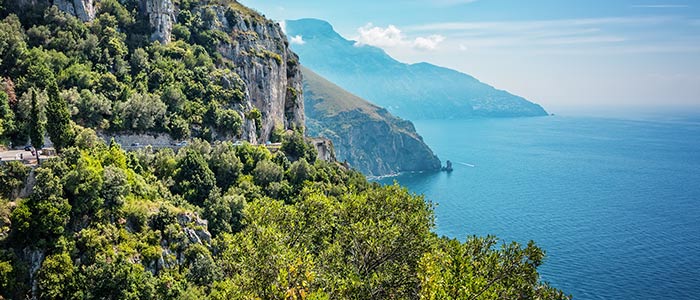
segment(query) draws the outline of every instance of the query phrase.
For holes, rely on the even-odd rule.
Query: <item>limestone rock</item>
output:
[[[162,43],[168,43],[171,39],[172,29],[176,19],[176,8],[172,0],[141,0],[142,10],[145,12],[149,19],[150,24],[153,29],[151,36],[151,40],[155,41],[159,41]]]
[[[54,4],[61,10],[75,16],[81,20],[85,22],[92,21],[95,17],[95,9],[94,0],[54,0]]]

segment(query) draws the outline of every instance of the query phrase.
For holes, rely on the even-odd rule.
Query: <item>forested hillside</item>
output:
[[[60,155],[33,166],[11,161],[0,165],[0,299],[516,299],[564,299],[562,293],[540,282],[537,270],[545,253],[534,245],[502,244],[494,238],[470,238],[465,243],[435,236],[432,203],[398,186],[383,187],[367,181],[363,175],[334,162],[318,160],[316,150],[303,139],[304,120],[300,70],[278,25],[234,1],[104,0],[94,1],[0,1],[0,144],[41,145],[47,136]],[[180,149],[143,147],[127,152],[118,143],[104,141],[97,133],[134,133],[165,134],[191,142]],[[280,149],[232,141],[241,139],[252,142],[281,141]]]

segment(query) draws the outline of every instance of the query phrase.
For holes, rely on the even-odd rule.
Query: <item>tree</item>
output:
[[[219,190],[214,189],[205,202],[204,205],[203,217],[208,220],[208,229],[215,237],[223,233],[236,233],[242,229],[242,222],[243,216],[242,211],[246,203],[245,198],[240,195],[227,195],[221,196]]]
[[[257,163],[256,167],[253,171],[254,180],[256,184],[263,187],[267,187],[270,183],[274,182],[278,182],[282,180],[284,174],[284,170],[276,164],[268,160],[264,160]]]
[[[21,202],[12,214],[12,223],[18,237],[25,242],[43,244],[52,241],[63,234],[70,215],[71,207],[67,200],[62,196],[63,187],[59,178],[55,175],[51,169],[43,168],[36,169],[36,184],[33,192],[28,200]]]
[[[47,123],[47,132],[57,151],[59,151],[73,144],[75,136],[71,123],[70,114],[66,101],[60,96],[57,84],[53,81],[49,83],[47,90],[49,98],[46,111]]]
[[[14,123],[15,117],[13,112],[10,108],[9,97],[4,91],[0,90],[0,141],[2,141],[2,137],[5,132],[9,132],[13,131],[14,127]]]
[[[34,147],[37,160],[40,163],[38,150],[43,148],[44,142],[45,128],[45,124],[41,117],[41,108],[38,106],[35,92],[33,89],[31,92],[31,110],[29,123],[30,127],[30,135],[32,146]]]
[[[421,289],[420,293],[421,299],[569,299],[562,292],[540,283],[537,269],[541,264],[545,253],[531,241],[525,248],[516,243],[503,244],[498,248],[498,240],[491,236],[485,238],[472,237],[465,243],[446,238],[435,241],[433,249],[424,254],[419,263],[418,274]]]
[[[288,174],[290,182],[295,185],[299,186],[305,181],[311,179],[314,175],[313,165],[312,167],[305,159],[300,159],[292,164],[289,170]]]
[[[175,184],[173,187],[174,192],[182,195],[189,203],[201,206],[204,201],[209,195],[212,190],[216,185],[216,179],[213,172],[209,168],[205,160],[201,154],[195,151],[188,150],[184,157],[178,160],[177,169],[174,176]]]
[[[12,193],[17,190],[23,187],[29,173],[30,168],[17,161],[13,161],[0,165],[0,197],[5,197],[12,200]]]
[[[285,137],[282,143],[281,149],[286,155],[290,156],[290,160],[294,161],[303,158],[307,160],[307,162],[313,162],[317,159],[317,154],[316,149],[307,143],[303,135],[299,132],[295,132]]]
[[[117,115],[123,122],[123,129],[136,131],[137,132],[143,132],[151,130],[156,130],[162,127],[167,108],[157,95],[135,93],[131,96],[128,101],[124,103],[120,103],[117,109]]]
[[[242,174],[243,164],[236,154],[234,147],[231,143],[227,142],[218,144],[213,148],[210,162],[210,166],[216,177],[218,186],[224,190],[226,190],[232,186],[237,182],[238,177]]]
[[[73,266],[72,261],[68,253],[63,252],[48,256],[42,263],[41,267],[38,273],[38,277],[39,299],[64,299],[69,298],[70,295],[68,290],[73,278]]]

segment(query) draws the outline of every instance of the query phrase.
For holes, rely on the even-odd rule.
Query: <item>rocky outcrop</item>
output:
[[[75,16],[84,22],[91,21],[95,18],[95,6],[93,0],[54,0],[54,4],[61,10]]]
[[[370,176],[378,176],[417,171],[434,171],[439,170],[441,163],[416,131],[412,123],[392,116],[389,112],[345,91],[309,70],[304,68],[304,96],[306,104],[307,130],[310,135],[321,136],[330,139],[336,152],[338,161],[345,161],[352,167]]]
[[[144,11],[148,18],[153,31],[151,35],[151,40],[155,41],[159,41],[162,43],[166,43],[170,42],[171,38],[173,25],[176,20],[176,8],[172,0],[141,0],[141,5],[142,11]]]
[[[310,138],[310,142],[316,150],[318,154],[317,159],[330,162],[334,162],[337,160],[335,154],[333,143],[330,139],[324,138]]]
[[[298,57],[290,50],[287,38],[278,24],[245,7],[236,1],[223,2],[211,1],[201,1],[191,9],[192,13],[198,15],[208,29],[228,38],[220,38],[216,48],[221,55],[232,62],[232,69],[243,83],[244,87],[245,101],[239,108],[244,119],[242,139],[252,142],[263,143],[267,141],[275,128],[284,129],[300,128],[305,126],[304,103],[302,95],[302,77]],[[174,0],[139,0],[139,8],[148,19],[152,28],[151,39],[163,43],[171,42],[173,26],[176,22],[179,8]],[[78,17],[84,21],[93,20],[95,15],[96,0],[54,0],[54,4],[60,9]],[[257,120],[247,117],[249,112],[256,108],[261,112],[261,118]],[[20,0],[27,2],[39,0]]]
[[[252,12],[242,9],[236,9],[236,6],[226,8],[215,6],[207,8],[216,10],[217,21],[212,22],[214,28],[229,33],[231,38],[230,42],[220,44],[218,49],[221,54],[234,62],[234,71],[240,75],[246,85],[245,89],[250,101],[262,114],[261,127],[259,131],[258,142],[265,142],[275,128],[291,129],[297,127],[303,127],[305,122],[304,109],[304,103],[302,95],[302,76],[297,55],[290,50],[286,37],[279,24],[268,20]]]

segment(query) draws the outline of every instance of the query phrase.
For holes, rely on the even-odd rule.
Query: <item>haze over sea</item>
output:
[[[495,235],[504,240],[525,243],[531,239],[547,251],[548,257],[540,270],[544,280],[579,299],[698,299],[700,292],[700,118],[673,118],[642,120],[558,116],[537,118],[422,121],[415,123],[419,132],[442,160],[452,160],[455,169],[453,173],[409,174],[381,180],[386,184],[395,180],[436,203],[437,233],[462,240],[471,235]]]

